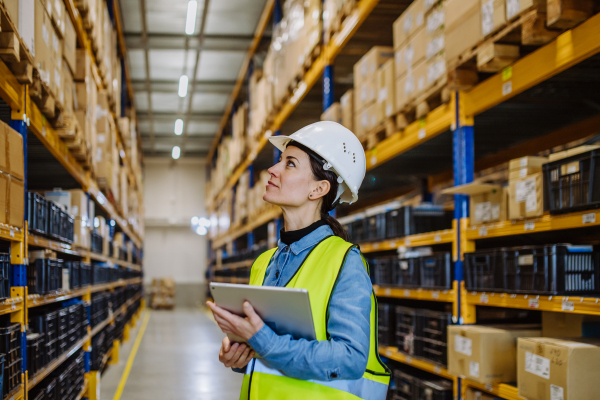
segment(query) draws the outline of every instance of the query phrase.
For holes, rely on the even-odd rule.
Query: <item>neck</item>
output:
[[[307,227],[321,219],[320,213],[315,206],[309,208],[305,207],[297,208],[282,207],[282,209],[284,220],[284,227],[286,232],[299,230]]]

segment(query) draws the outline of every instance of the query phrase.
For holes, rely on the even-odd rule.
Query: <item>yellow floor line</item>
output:
[[[113,400],[120,400],[123,391],[135,358],[137,352],[139,347],[145,331],[150,319],[150,311],[146,311],[146,315],[145,316],[141,327],[136,338],[134,345],[130,354],[124,371],[114,396]]]

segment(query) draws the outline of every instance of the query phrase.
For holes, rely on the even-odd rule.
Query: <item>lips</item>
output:
[[[271,186],[275,187],[279,187],[277,186],[273,183],[274,182],[268,181],[268,183],[267,187]]]

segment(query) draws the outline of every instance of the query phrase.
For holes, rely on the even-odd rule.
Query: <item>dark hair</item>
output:
[[[326,180],[330,183],[330,190],[322,199],[321,207],[320,211],[321,219],[325,221],[332,230],[335,235],[340,237],[346,241],[349,240],[348,234],[342,225],[337,220],[337,219],[328,214],[337,206],[336,198],[339,185],[337,175],[330,170],[326,170],[322,167],[326,161],[310,149],[299,143],[293,141],[288,144],[298,148],[308,154],[311,164],[311,170],[314,178],[319,181]]]

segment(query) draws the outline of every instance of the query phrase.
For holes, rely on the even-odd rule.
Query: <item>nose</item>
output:
[[[278,164],[279,166],[280,162],[278,162],[267,170],[267,171],[271,176],[271,177],[275,178],[277,177],[279,172],[278,169]]]

